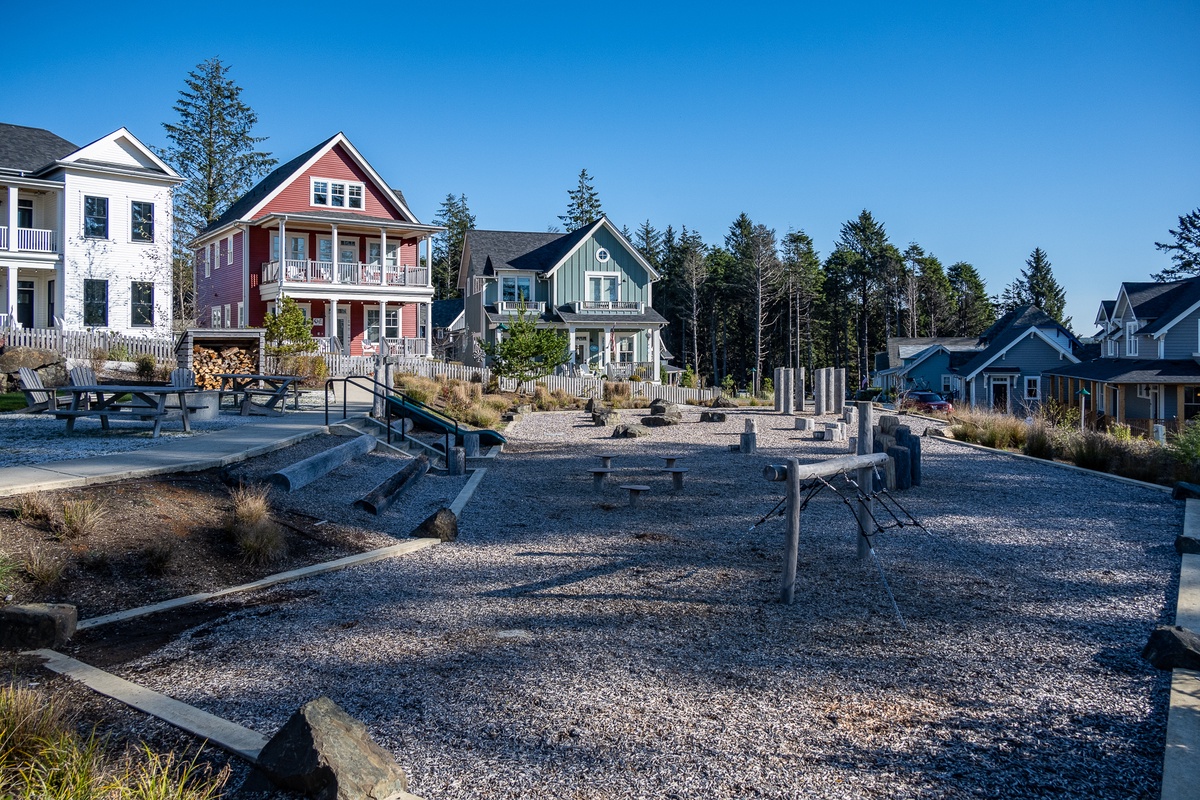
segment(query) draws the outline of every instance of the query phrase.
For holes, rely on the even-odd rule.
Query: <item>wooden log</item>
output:
[[[381,514],[407,490],[416,484],[429,470],[429,459],[424,455],[420,455],[375,487],[365,496],[354,502],[354,506],[376,515]]]
[[[911,489],[911,463],[910,452],[908,448],[897,445],[888,448],[887,454],[893,461],[895,465],[895,490],[900,491]]]
[[[270,475],[268,481],[288,492],[294,491],[329,473],[334,469],[358,456],[373,450],[378,443],[374,436],[367,434],[363,435],[318,454],[305,459]]]
[[[834,476],[860,468],[869,468],[886,463],[888,456],[884,452],[860,455],[844,456],[806,464],[798,464],[800,480],[808,480],[818,477]],[[781,482],[786,480],[788,466],[784,464],[772,464],[764,467],[763,474],[764,478],[770,481]]]

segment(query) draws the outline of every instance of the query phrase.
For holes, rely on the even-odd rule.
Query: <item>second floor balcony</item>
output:
[[[263,263],[261,269],[261,283],[266,284],[281,282],[311,285],[348,285],[368,288],[373,286],[390,287],[430,287],[428,268],[390,264],[350,262],[336,262],[286,259],[282,261],[271,261]]]
[[[582,300],[584,301],[575,301],[572,305],[573,313],[603,313],[607,314],[616,313],[641,314],[645,312],[645,304],[638,301],[618,301],[614,300],[598,301]]]
[[[541,315],[545,310],[546,302],[538,301],[505,301],[503,300],[496,303],[498,313],[516,314],[521,312],[522,308],[529,314],[534,315]]]
[[[55,231],[20,227],[16,229],[15,250],[27,252],[50,253],[57,252]],[[10,250],[10,229],[3,226],[0,230],[0,250]]]

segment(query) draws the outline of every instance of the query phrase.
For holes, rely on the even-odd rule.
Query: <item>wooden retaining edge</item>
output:
[[[1200,797],[1200,672],[1176,668],[1172,673],[1161,796],[1162,800],[1189,800]],[[1175,624],[1200,632],[1200,554],[1182,554],[1181,560],[1175,620]],[[1186,499],[1183,534],[1200,536],[1200,500]]]

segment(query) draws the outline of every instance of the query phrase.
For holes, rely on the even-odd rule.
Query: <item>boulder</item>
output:
[[[647,427],[662,427],[680,424],[683,421],[681,415],[668,415],[670,414],[660,415],[655,414],[644,417],[641,424]]]
[[[679,406],[673,403],[668,402],[660,398],[657,398],[651,401],[649,408],[651,414],[659,415],[680,414],[681,412]]]
[[[630,424],[626,425],[617,425],[614,430],[611,438],[638,438],[650,435],[650,428],[640,424]]]
[[[531,414],[535,411],[533,405],[529,404],[521,404],[516,407],[516,412],[522,416]]]
[[[1178,626],[1158,625],[1152,632],[1142,653],[1142,657],[1158,669],[1165,670],[1180,668],[1195,670],[1200,669],[1200,636],[1188,629]]]
[[[614,425],[620,422],[620,415],[617,411],[610,409],[606,409],[601,411],[596,411],[592,413],[593,425],[600,426]]]
[[[611,406],[603,401],[594,397],[589,399],[585,407],[585,411],[589,413],[605,412],[611,410]]]
[[[457,519],[455,515],[449,508],[443,507],[422,522],[417,528],[412,531],[411,536],[415,538],[436,538],[444,542],[456,540],[458,532]]]
[[[714,399],[710,404],[709,408],[738,408],[737,404],[730,399],[722,395]]]
[[[20,650],[62,647],[74,635],[78,618],[76,606],[67,604],[32,603],[8,606],[0,610],[0,648]]]
[[[1184,535],[1178,535],[1175,540],[1175,548],[1178,554],[1195,554],[1200,553],[1200,539]]]
[[[23,347],[6,348],[0,356],[0,376],[4,376],[0,383],[0,389],[16,391],[20,389],[17,377],[20,368],[28,368],[37,372],[44,386],[51,387],[64,386],[67,382],[67,372],[65,359],[57,351]]]
[[[392,756],[371,739],[364,725],[350,716],[327,697],[321,697],[302,706],[269,741],[259,755],[257,765],[278,787],[299,792],[319,800],[392,800],[407,796],[407,777]]]
[[[706,411],[700,413],[700,422],[704,422],[721,423],[727,421],[727,415],[722,412]]]

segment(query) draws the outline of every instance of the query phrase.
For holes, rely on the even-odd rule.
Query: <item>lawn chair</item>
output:
[[[38,373],[28,367],[21,367],[18,371],[19,382],[26,399],[27,406],[26,411],[32,413],[37,413],[48,410],[59,410],[57,391],[45,387]]]
[[[99,382],[94,369],[90,366],[77,366],[69,371],[68,375],[70,384],[74,386],[98,386]],[[90,395],[80,398],[80,408],[84,410],[90,409],[91,399]]]
[[[177,368],[171,372],[168,385],[173,387],[190,388],[196,385],[195,378],[195,374],[193,370],[184,368]]]

